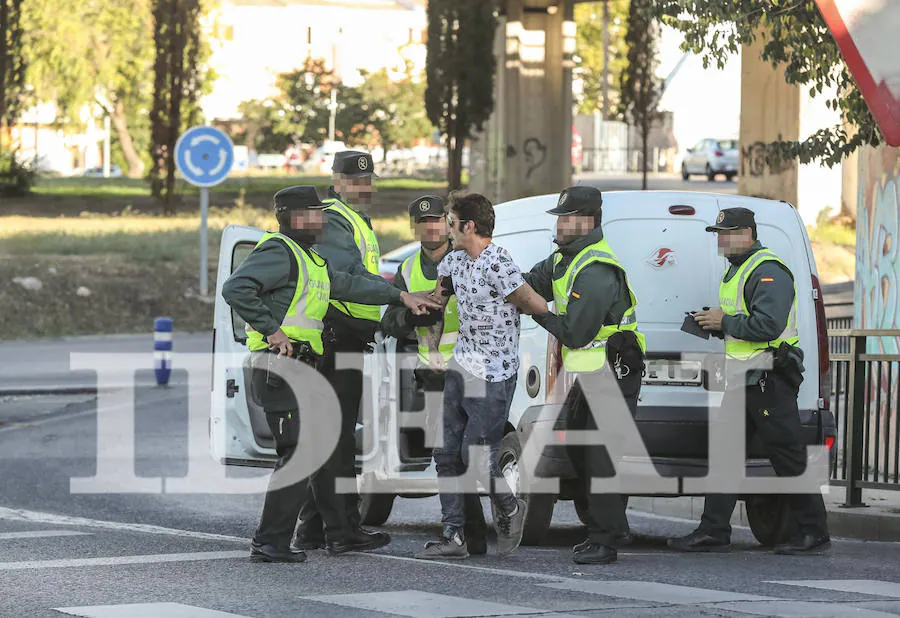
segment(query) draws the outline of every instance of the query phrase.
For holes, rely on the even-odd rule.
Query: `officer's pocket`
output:
[[[275,356],[267,352],[256,352],[251,355],[251,376],[250,395],[254,402],[269,414],[278,414],[296,409],[297,405],[293,394],[286,381],[279,375],[272,371],[270,365]]]

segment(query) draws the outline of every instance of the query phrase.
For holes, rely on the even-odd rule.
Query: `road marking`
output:
[[[162,616],[169,618],[249,618],[245,616],[176,603],[149,603],[147,604],[131,604],[96,606],[58,608],[54,610],[62,613],[87,618],[158,618]]]
[[[523,615],[541,616],[546,617],[553,616],[561,618],[566,615],[551,609],[532,608],[444,595],[414,590],[338,595],[306,596],[301,598],[309,600],[362,610],[376,611],[388,614],[417,618],[421,616],[436,618]]]
[[[0,533],[0,541],[4,540],[21,539],[42,538],[63,537],[84,536],[93,535],[91,533],[75,531],[55,530],[49,530],[43,531],[39,530],[37,531],[27,531]]]
[[[538,584],[542,587],[565,591],[573,591],[632,600],[677,605],[693,605],[707,603],[718,603],[740,601],[760,601],[779,600],[777,598],[701,588],[673,585],[649,581],[605,581],[569,579],[563,582]]]
[[[242,543],[249,543],[249,539],[240,537],[169,528],[147,524],[142,524],[106,521],[72,516],[60,515],[50,513],[0,507],[0,520],[27,522],[58,526],[73,526],[104,529],[113,531],[176,536],[201,540],[237,542]]]
[[[727,603],[714,606],[718,610],[727,610],[754,615],[777,618],[896,618],[897,615],[836,603],[826,603],[780,600],[774,600],[760,603],[746,602]]]
[[[215,552],[200,552],[167,554],[124,556],[93,558],[4,562],[0,563],[0,571],[55,568],[91,567],[98,566],[112,566],[134,564],[140,565],[145,564],[216,560],[242,558],[247,558],[249,554],[245,551],[219,551]]]
[[[85,416],[96,414],[96,410],[90,409],[66,414],[54,415],[52,414],[44,415],[33,420],[16,422],[6,426],[0,427],[0,434],[20,429],[32,427],[60,420],[69,420]]]
[[[421,566],[427,565],[432,566],[448,567],[487,573],[504,576],[515,577],[526,579],[535,579],[545,581],[569,581],[568,577],[541,573],[510,570],[496,568],[475,566],[458,562],[431,560],[424,560],[410,557],[381,553],[353,552],[353,555],[392,560],[411,562]]]
[[[834,591],[895,598],[900,598],[900,583],[872,580],[795,580],[791,581],[771,581],[765,582],[783,585],[804,587]]]

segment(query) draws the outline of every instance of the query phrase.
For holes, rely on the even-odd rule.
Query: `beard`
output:
[[[449,241],[446,238],[442,240],[432,241],[425,241],[421,242],[422,247],[430,251],[436,250]]]
[[[316,231],[312,230],[296,230],[288,228],[282,228],[279,232],[304,247],[309,247],[317,243],[321,239],[322,233],[321,229]]]

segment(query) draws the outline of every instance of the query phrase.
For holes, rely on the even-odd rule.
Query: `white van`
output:
[[[606,237],[625,267],[638,300],[637,317],[647,341],[647,368],[635,421],[652,461],[635,463],[652,466],[660,475],[681,479],[706,475],[708,446],[707,421],[710,407],[717,407],[721,400],[724,348],[720,339],[703,340],[680,331],[685,312],[715,304],[726,261],[717,254],[716,237],[703,229],[715,221],[719,209],[741,206],[755,211],[760,241],[784,259],[794,274],[798,298],[798,321],[806,371],[799,395],[799,409],[807,443],[832,445],[835,437],[834,417],[828,409],[828,355],[824,308],[809,240],[796,208],[783,202],[703,192],[604,192],[603,226]],[[395,495],[365,492],[375,482],[396,482],[402,497],[436,494],[436,477],[430,453],[418,429],[400,428],[397,411],[412,412],[422,409],[423,395],[414,389],[412,355],[398,365],[395,350],[415,351],[414,343],[380,340],[375,354],[367,356],[365,367],[366,391],[363,401],[373,440],[359,441],[358,466],[366,462],[367,473],[358,477],[364,523],[377,526],[388,520]],[[263,232],[251,228],[231,226],[224,231],[221,246],[214,325],[214,351],[232,356],[232,367],[214,366],[211,420],[211,446],[214,457],[227,465],[271,465],[274,459],[272,441],[260,406],[247,398],[243,323],[220,297],[223,282],[251,250]],[[566,456],[546,447],[537,474],[562,478],[560,495],[526,494],[518,457],[544,406],[559,405],[545,397],[561,369],[557,342],[529,317],[523,315],[520,340],[521,370],[499,459],[503,474],[528,503],[524,543],[539,543],[547,533],[556,499],[574,500],[579,516],[584,520],[586,499]],[[556,205],[556,194],[518,200],[496,206],[495,242],[508,250],[524,272],[553,251],[555,217],[545,212]],[[786,536],[789,522],[787,505],[779,496],[750,496],[746,501],[751,528],[759,541],[769,545]],[[772,473],[768,462],[751,443],[748,466],[754,474]],[[416,248],[410,244],[385,257],[385,264],[396,262]],[[681,361],[683,353],[705,354],[705,361]]]

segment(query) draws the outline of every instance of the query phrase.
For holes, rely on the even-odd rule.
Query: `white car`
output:
[[[335,155],[348,149],[345,143],[340,141],[327,141],[319,148],[302,164],[301,169],[305,174],[328,176],[332,175],[332,169]]]
[[[722,208],[743,206],[755,212],[761,241],[786,261],[796,278],[800,345],[805,353],[806,378],[799,391],[799,407],[805,440],[810,444],[834,444],[835,422],[829,407],[828,354],[824,307],[811,247],[803,224],[795,208],[783,202],[706,192],[604,192],[603,225],[607,238],[626,269],[638,300],[637,318],[647,341],[647,368],[635,421],[651,460],[630,459],[621,465],[631,474],[646,474],[651,470],[677,479],[680,492],[685,478],[707,475],[709,409],[721,405],[724,344],[716,338],[705,340],[680,331],[685,312],[715,303],[726,260],[718,255],[715,235],[704,231]],[[415,351],[415,343],[380,338],[375,352],[365,358],[365,394],[360,415],[369,425],[358,429],[358,479],[364,524],[381,525],[389,518],[394,499],[436,494],[438,484],[430,450],[424,446],[421,429],[401,427],[400,411],[421,414],[424,395],[416,389],[412,374],[415,356],[397,357],[396,350]],[[537,426],[542,410],[558,414],[560,403],[547,395],[555,381],[568,378],[561,366],[558,343],[528,315],[521,318],[520,373],[499,458],[504,476],[527,503],[524,542],[539,543],[548,531],[556,499],[573,500],[581,518],[587,513],[583,482],[576,478],[562,444],[545,448],[536,474],[561,478],[559,495],[529,492],[526,472],[519,462],[523,446]],[[220,297],[223,283],[264,233],[250,227],[228,226],[222,237],[214,321],[214,365],[210,430],[212,456],[222,463],[237,465],[272,465],[276,457],[262,408],[250,396],[243,322]],[[557,204],[556,194],[518,200],[497,206],[494,242],[507,249],[524,272],[553,251],[555,217],[545,212]],[[756,496],[745,499],[751,528],[760,541],[770,544],[789,533],[790,512],[782,496]],[[747,474],[772,474],[769,462],[751,443]],[[382,267],[382,272],[393,271],[398,260],[415,249],[415,243],[401,248]],[[703,360],[681,359],[687,353],[703,356]]]
[[[727,181],[731,181],[737,175],[740,155],[738,141],[734,139],[704,139],[692,148],[688,149],[682,163],[681,172],[683,180],[688,180],[691,175],[705,175],[710,182],[714,181],[716,176],[720,174],[724,175]]]
[[[104,178],[104,170],[103,166],[98,166],[100,167],[89,168],[84,171],[82,175],[83,177],[96,178]],[[123,176],[121,168],[116,165],[110,165],[110,171],[109,178],[119,178]]]

